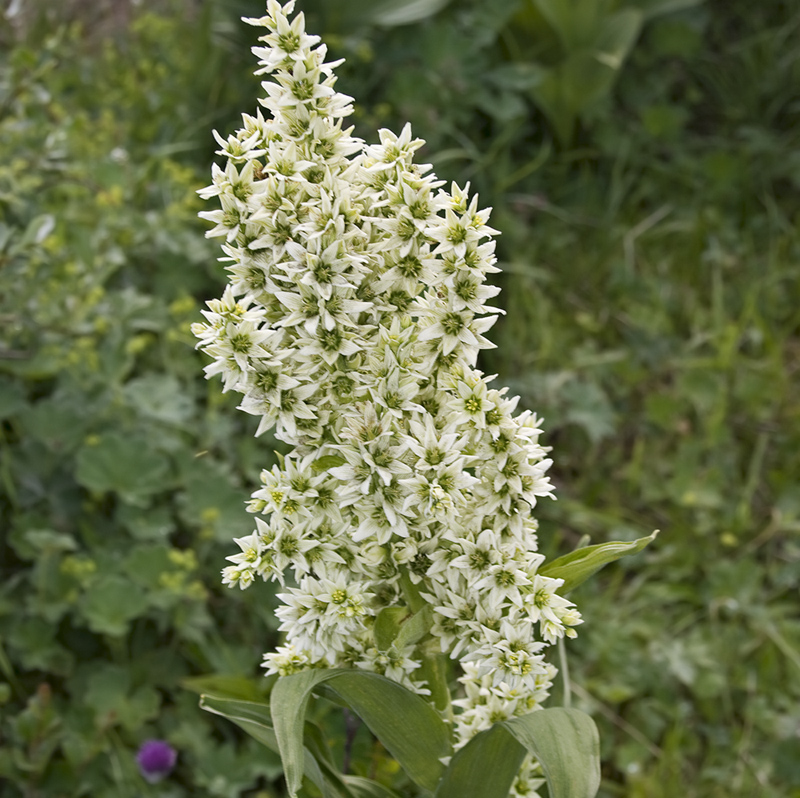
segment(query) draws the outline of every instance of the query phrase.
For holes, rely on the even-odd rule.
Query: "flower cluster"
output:
[[[240,540],[223,573],[224,583],[246,588],[257,576],[283,585],[279,615],[287,643],[265,657],[267,672],[285,675],[310,667],[354,667],[382,673],[425,695],[428,687],[418,673],[421,657],[432,648],[461,660],[464,697],[455,702],[454,728],[458,745],[496,721],[534,710],[547,695],[555,670],[544,661],[543,649],[564,635],[573,637],[581,616],[557,591],[562,582],[537,573],[544,559],[537,551],[537,524],[531,513],[539,497],[551,495],[546,449],[539,444],[539,420],[476,368],[478,352],[492,345],[484,336],[500,312],[486,304],[500,290],[485,283],[495,268],[493,229],[466,187],[446,190],[427,165],[415,164],[413,155],[424,144],[406,126],[399,136],[381,129],[378,144],[367,146],[342,125],[352,101],[334,90],[335,78],[323,44],[305,32],[302,13],[290,19],[293,4],[269,0],[265,17],[245,21],[267,30],[257,48],[266,114],[244,115],[242,129],[226,140],[215,134],[228,165],[213,168],[213,183],[199,194],[218,198],[220,209],[200,214],[215,225],[206,235],[222,238],[230,283],[222,298],[208,303],[204,322],[193,327],[203,351],[214,359],[205,372],[222,376],[224,388],[242,394],[241,409],[260,418],[258,435],[268,430],[292,448],[279,467],[264,472],[249,507],[256,515],[254,533]],[[375,619],[384,608],[409,605],[411,593],[428,603],[433,626],[417,645],[380,649],[374,633]]]

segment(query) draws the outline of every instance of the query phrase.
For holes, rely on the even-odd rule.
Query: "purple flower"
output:
[[[141,746],[137,755],[137,763],[144,778],[151,783],[155,783],[161,780],[169,774],[176,763],[177,753],[167,742],[159,740],[147,740]]]

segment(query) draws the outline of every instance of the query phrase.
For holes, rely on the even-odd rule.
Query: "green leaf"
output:
[[[80,697],[81,702],[93,710],[98,727],[110,726],[118,723],[131,731],[140,729],[142,725],[158,715],[160,704],[160,696],[152,686],[144,685],[134,688],[131,682],[131,673],[126,667],[106,664],[93,669],[87,687]]]
[[[344,458],[337,455],[328,455],[315,459],[311,465],[312,470],[318,473],[343,465],[346,462]]]
[[[372,780],[366,778],[353,776],[345,776],[344,781],[353,797],[354,798],[398,798],[397,794],[388,788]]]
[[[571,96],[573,86],[583,86],[585,90],[590,88],[610,70],[605,68],[595,69],[596,66],[589,57],[579,53],[577,57],[556,66],[542,69],[540,81],[530,87],[530,96],[552,125],[557,138],[565,147],[571,143],[578,113],[584,102],[581,98],[577,99]],[[590,81],[582,82],[580,78],[582,73],[595,76]]]
[[[145,592],[131,581],[116,575],[106,575],[91,584],[81,602],[81,609],[90,629],[95,632],[115,637],[121,637],[127,633],[128,623],[147,609],[148,601]]]
[[[392,0],[377,7],[370,15],[371,21],[375,24],[386,27],[396,27],[421,21],[436,14],[449,4],[450,0]]]
[[[394,643],[395,647],[400,650],[421,640],[430,630],[433,624],[433,616],[430,606],[426,605],[402,623]]]
[[[386,607],[380,611],[376,617],[373,629],[375,638],[376,646],[379,651],[387,651],[391,646],[397,636],[404,621],[411,617],[411,614],[407,608],[403,607],[391,606],[393,607]]]
[[[262,735],[271,742],[264,743],[277,752],[277,743],[271,720],[269,703],[260,701],[250,701],[220,697],[216,695],[202,694],[200,700],[200,707],[208,711],[223,716],[235,722],[242,720],[258,724],[269,730]]]
[[[304,725],[304,736],[306,743],[306,748],[314,757],[323,775],[338,793],[349,798],[355,798],[353,792],[345,781],[344,776],[332,760],[331,753],[321,728],[316,724],[306,721]]]
[[[435,794],[436,798],[506,798],[525,754],[530,753],[540,762],[547,782],[550,798],[595,798],[600,782],[599,738],[595,724],[588,715],[575,709],[551,708],[495,724],[492,728],[476,736],[454,756]]]
[[[559,592],[565,594],[585,581],[605,565],[622,557],[638,553],[658,536],[658,529],[649,536],[638,539],[632,542],[614,541],[578,549],[551,562],[544,565],[539,571],[541,575],[553,578],[564,579],[564,584]]]
[[[257,680],[241,676],[207,675],[186,678],[181,682],[181,686],[193,692],[219,698],[257,702],[263,697],[264,692],[260,687],[264,680]]]
[[[571,144],[576,121],[609,93],[617,78],[620,69],[639,34],[643,20],[643,14],[637,9],[624,9],[612,14],[605,14],[598,0],[576,0],[567,4],[561,0],[534,0],[536,6],[559,37],[563,51],[563,59],[541,70],[541,79],[530,87],[529,92],[534,101],[548,118],[563,146]]]
[[[404,598],[412,612],[417,612],[427,605],[427,602],[421,597],[419,585],[414,583],[409,575],[407,569],[403,566],[400,573],[400,585]]]
[[[643,21],[643,16],[641,12],[635,9],[624,9],[604,19],[593,47],[595,57],[599,62],[616,70],[620,69],[639,35]]]
[[[535,6],[557,34],[566,55],[572,54],[575,50],[590,46],[595,39],[602,12],[600,6],[599,0],[572,0],[568,2],[561,0],[533,0]]]
[[[11,417],[25,407],[25,391],[21,384],[4,377],[0,377],[0,420]]]
[[[164,458],[146,447],[144,441],[114,433],[104,436],[96,445],[86,445],[78,452],[76,477],[79,483],[90,490],[100,493],[114,491],[131,504],[144,504],[150,496],[168,487],[166,480],[168,465]]]
[[[641,5],[641,10],[647,20],[657,16],[684,10],[695,7],[703,3],[705,0],[638,0]]]
[[[505,722],[501,725],[540,762],[548,785],[550,798],[594,798],[600,785],[599,735],[593,720],[586,714],[577,710],[557,707],[535,712]]]
[[[332,669],[307,671],[278,679],[272,693],[271,708],[273,724],[280,749],[289,793],[295,796],[302,780],[304,763],[303,758],[302,722],[313,690],[324,683],[346,701],[397,760],[414,782],[430,790],[434,790],[443,770],[439,759],[450,754],[449,730],[436,711],[425,700],[395,682],[377,674],[355,670]]]
[[[564,384],[561,394],[565,407],[564,414],[564,420],[568,423],[574,424],[582,428],[593,443],[599,443],[602,439],[612,436],[616,430],[617,418],[611,402],[603,389],[596,383],[581,379],[570,379]]]
[[[393,644],[397,650],[401,650],[407,646],[415,644],[429,632],[433,622],[432,613],[428,605],[412,615],[406,607],[387,607],[380,611],[376,619],[374,627],[376,646],[380,651],[387,651]]]
[[[55,228],[56,223],[55,218],[52,214],[43,214],[32,219],[29,223],[24,233],[20,242],[20,247],[32,244],[40,244],[52,233]]]
[[[149,591],[157,591],[160,587],[162,576],[165,572],[172,570],[174,566],[170,559],[170,547],[163,544],[137,545],[121,564],[125,573],[132,581]]]
[[[276,753],[280,753],[277,736],[271,722],[269,705],[261,702],[241,701],[202,695],[200,701],[200,707],[210,712],[226,717],[268,748]],[[301,742],[301,754],[303,765],[302,771],[321,791],[324,798],[350,798],[347,794],[333,788],[323,774],[320,764],[308,749],[303,747]]]
[[[141,541],[166,541],[176,528],[176,519],[168,512],[172,507],[152,505],[145,508],[120,503],[117,507],[115,520],[119,523],[120,527],[128,530],[134,539]]]
[[[314,756],[322,768],[329,766],[334,767],[334,761],[325,735],[319,725],[306,719],[304,726],[304,738],[306,747]],[[341,781],[342,774],[336,769],[334,781]]]
[[[70,451],[78,447],[84,438],[88,427],[85,408],[78,408],[74,397],[57,393],[24,408],[20,414],[20,418],[25,434],[42,442],[52,450],[60,452]]]
[[[50,529],[29,529],[24,532],[19,542],[11,541],[20,556],[26,559],[41,559],[42,555],[58,552],[76,551],[79,547],[77,542],[72,535],[64,532],[57,532]]]
[[[252,516],[246,512],[241,493],[241,489],[235,485],[229,469],[219,462],[204,457],[182,462],[180,468],[180,477],[185,489],[180,498],[182,518],[188,523],[212,529],[218,539],[229,541],[230,537],[248,534],[253,528]]]
[[[306,721],[304,732],[307,750],[311,752],[324,776],[328,781],[340,793],[348,798],[397,798],[396,794],[379,783],[366,778],[343,775],[334,763],[322,729],[316,724]]]
[[[194,405],[191,396],[174,375],[160,373],[147,375],[132,380],[125,385],[124,394],[131,406],[143,416],[174,425],[179,425],[188,421],[193,413]]]
[[[497,723],[490,729],[475,736],[454,755],[439,784],[434,798],[507,798],[508,794],[525,755],[525,750]]]
[[[436,708],[447,717],[452,716],[451,697],[449,684],[450,670],[449,666],[450,660],[447,654],[429,655],[423,658],[422,666],[418,671],[420,680],[427,682],[431,692],[430,699]]]

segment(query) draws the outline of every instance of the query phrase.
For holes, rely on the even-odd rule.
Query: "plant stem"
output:
[[[343,710],[345,726],[345,742],[344,749],[343,766],[342,771],[346,775],[349,771],[354,740],[361,723],[360,719],[349,709],[345,708]]]
[[[448,721],[452,719],[452,711],[451,698],[448,681],[448,660],[447,656],[438,652],[427,650],[431,635],[426,635],[417,646],[421,662],[419,674],[427,683],[431,693],[431,700],[434,705]],[[418,586],[414,584],[409,575],[407,570],[402,569],[400,579],[400,583],[403,594],[409,608],[412,612],[416,613],[423,609],[427,604],[420,594]]]
[[[563,637],[560,637],[558,643],[559,657],[561,674],[563,683],[563,695],[562,704],[564,708],[570,708],[571,704],[571,686],[566,650]]]

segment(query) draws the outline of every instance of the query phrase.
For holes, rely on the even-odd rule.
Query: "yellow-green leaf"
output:
[[[242,701],[219,698],[215,696],[203,695],[200,701],[201,708],[224,717],[233,722],[272,751],[280,753],[279,747],[275,731],[271,723],[269,705],[261,702]],[[323,773],[323,766],[307,748],[303,747],[301,754],[303,761],[303,773],[319,788],[324,798],[351,798],[350,792],[345,789],[337,789]]]
[[[278,679],[271,695],[271,715],[290,795],[295,796],[301,784],[305,764],[303,754],[303,722],[310,697],[315,688],[324,684],[339,695],[365,723],[417,784],[430,790],[434,790],[443,770],[440,759],[451,754],[449,729],[431,705],[415,693],[380,675],[363,671],[340,669],[306,671]]]
[[[578,549],[551,562],[539,569],[540,574],[547,577],[563,579],[564,583],[559,592],[565,594],[581,584],[605,565],[622,557],[638,553],[654,540],[658,534],[657,529],[649,536],[638,539],[632,542],[614,541]]]
[[[550,798],[594,798],[600,784],[599,738],[595,724],[588,715],[573,709],[554,708],[537,711],[508,721],[497,723],[490,729],[477,735],[454,756],[435,793],[435,798],[506,798],[526,752],[534,755],[541,765],[547,782]]]

